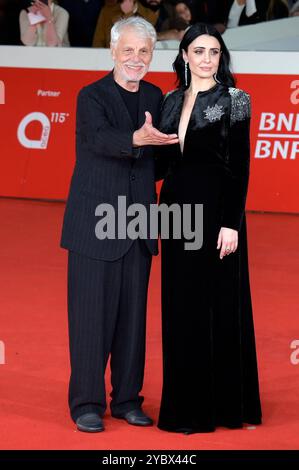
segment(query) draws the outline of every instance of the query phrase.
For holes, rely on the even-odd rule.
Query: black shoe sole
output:
[[[125,418],[124,417],[116,416],[112,415],[113,418],[120,419],[125,421],[129,424],[135,426],[144,427],[148,427],[153,426],[154,423],[153,422],[144,424],[138,423],[134,423],[129,421]]]
[[[77,426],[77,430],[81,431],[79,432],[94,433],[103,432],[105,428],[104,427],[100,428],[96,428],[94,429],[86,427],[82,427],[78,425]]]

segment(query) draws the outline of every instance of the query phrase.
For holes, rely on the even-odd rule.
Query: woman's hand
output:
[[[235,252],[238,246],[238,231],[229,228],[223,227],[221,227],[218,238],[217,245],[217,249],[220,249],[220,259],[223,259],[223,257],[230,254],[231,253]]]
[[[52,13],[50,7],[42,2],[38,0],[35,0],[33,7],[36,7],[38,12],[44,16],[46,20],[47,21],[51,20],[52,17]]]
[[[38,7],[34,4],[32,5],[28,8],[27,7],[28,12],[35,14],[37,14],[39,10],[38,11]]]

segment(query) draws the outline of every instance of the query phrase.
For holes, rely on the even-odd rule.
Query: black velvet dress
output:
[[[158,162],[167,167],[160,197],[160,203],[203,204],[203,244],[201,249],[194,251],[184,249],[185,238],[162,240],[162,322],[163,344],[163,390],[158,427],[163,430],[181,432],[212,432],[218,426],[233,428],[242,427],[243,423],[261,424],[261,412],[248,267],[246,231],[246,221],[244,211],[248,184],[250,149],[249,141],[250,101],[249,95],[238,89],[217,84],[210,90],[198,93],[190,118],[185,137],[183,155],[178,144],[165,148]],[[160,129],[167,133],[177,133],[184,99],[184,91],[179,89],[167,95],[163,103]],[[220,260],[217,239],[221,227],[232,228],[239,231],[239,243],[237,251]]]

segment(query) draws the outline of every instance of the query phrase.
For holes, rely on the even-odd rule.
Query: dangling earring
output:
[[[188,84],[188,63],[189,62],[185,61],[185,85],[187,88]]]
[[[213,77],[216,82],[217,83],[221,83],[217,77],[217,73],[216,72],[213,76]]]

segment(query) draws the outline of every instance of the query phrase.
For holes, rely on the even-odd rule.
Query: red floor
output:
[[[0,449],[253,449],[299,449],[299,366],[291,363],[291,342],[299,338],[298,306],[299,302],[299,250],[299,216],[248,214],[252,293],[253,297],[264,423],[255,429],[229,430],[220,428],[213,434],[178,435],[162,432],[155,427],[140,429],[114,419],[107,414],[104,433],[92,435],[77,432],[68,414],[67,401],[67,390],[69,369],[66,312],[66,253],[58,248],[64,204],[0,199],[1,228],[0,233],[0,339],[5,345],[5,364],[0,365]],[[146,411],[156,419],[158,413],[161,383],[160,281],[159,258],[154,258],[149,295],[147,350],[147,359],[144,390]]]

